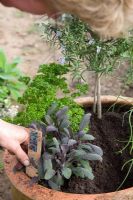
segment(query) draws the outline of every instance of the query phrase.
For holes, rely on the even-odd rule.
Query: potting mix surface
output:
[[[90,132],[96,139],[94,144],[98,145],[102,148],[104,153],[103,157],[103,161],[102,163],[95,161],[94,160],[91,164],[95,177],[96,178],[92,181],[90,180],[73,177],[70,181],[66,183],[65,188],[64,186],[63,191],[74,193],[89,193],[87,194],[103,193],[116,191],[116,190],[120,185],[124,179],[128,170],[129,164],[128,167],[124,169],[126,170],[121,171],[121,169],[124,163],[132,158],[129,154],[129,149],[127,148],[122,154],[118,153],[118,152],[127,144],[120,141],[127,141],[129,138],[130,132],[128,120],[128,115],[126,115],[124,119],[124,123],[122,125],[123,119],[123,113],[108,112],[103,115],[103,116],[102,120],[98,120],[97,118],[93,116],[91,120],[91,127]],[[129,176],[126,180],[122,188],[121,189],[127,188],[129,187],[133,187],[133,168]]]

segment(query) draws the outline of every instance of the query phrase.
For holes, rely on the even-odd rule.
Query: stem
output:
[[[94,95],[94,100],[93,109],[93,113],[96,113],[96,109],[97,101],[97,83],[98,77],[96,73],[95,75],[95,82]]]
[[[117,192],[120,188],[121,190],[121,188],[124,184],[128,177],[132,169],[133,165],[133,159],[129,161],[124,165],[127,165],[130,161],[131,163],[129,167],[128,171],[124,179],[121,184],[117,189]]]
[[[101,97],[101,75],[102,74],[98,73],[97,78],[97,104],[98,118],[101,119],[102,117],[102,110]]]
[[[133,131],[131,118],[133,113],[133,109],[132,109],[128,111],[124,114],[124,116],[129,113],[129,121],[130,131],[130,135],[129,139],[127,143],[123,148],[124,149],[122,149],[118,152],[123,153],[123,151],[129,147],[130,143],[131,143],[130,155],[131,153],[132,155],[133,147],[133,141],[132,143],[133,139]]]

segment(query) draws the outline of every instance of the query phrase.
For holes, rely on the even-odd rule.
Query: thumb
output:
[[[25,166],[29,166],[30,164],[29,159],[26,153],[24,152],[19,143],[15,143],[14,147],[10,150],[17,156],[17,157],[20,162]]]

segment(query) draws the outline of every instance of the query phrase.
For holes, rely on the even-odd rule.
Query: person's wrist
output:
[[[1,118],[0,120],[0,135],[1,133],[1,132],[4,122]]]
[[[4,121],[0,119],[0,146],[2,146],[3,137],[2,130],[3,125]]]
[[[1,125],[1,119],[0,122],[0,149],[1,151],[2,142],[2,138]]]

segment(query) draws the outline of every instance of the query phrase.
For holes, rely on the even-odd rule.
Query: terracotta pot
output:
[[[16,160],[15,156],[11,155],[6,151],[5,154],[5,160],[4,158],[5,166],[5,170],[8,177],[10,181],[12,186],[12,190],[13,200],[133,200],[133,187],[128,189],[119,191],[119,192],[106,193],[100,194],[94,194],[90,195],[86,194],[73,194],[60,192],[49,189],[36,184],[33,187],[29,186],[29,182],[30,180],[26,174],[22,172],[21,172],[14,174],[13,169],[14,165],[16,164]],[[116,102],[117,99],[117,104],[122,104],[133,105],[133,98],[119,97],[119,98],[112,96],[103,96],[102,99],[102,103],[105,104],[111,104]],[[86,98],[79,98],[75,100],[76,102],[81,104],[85,106],[92,105],[93,101],[93,98],[88,97]]]

